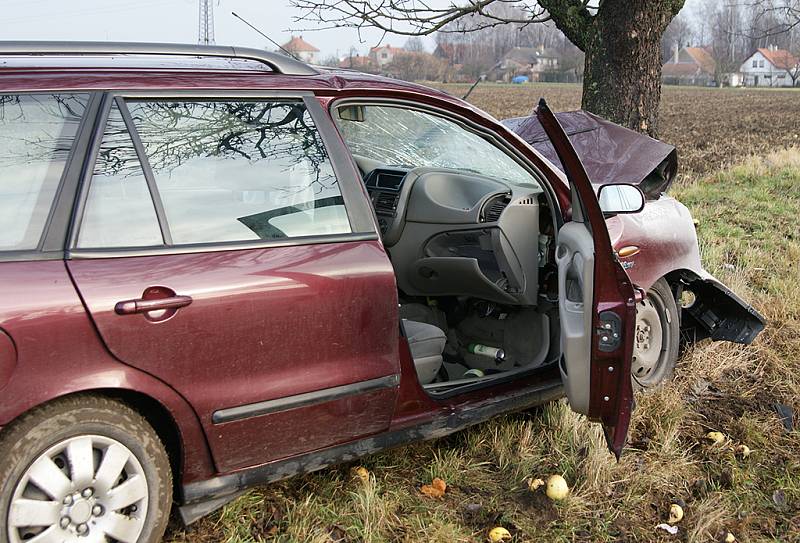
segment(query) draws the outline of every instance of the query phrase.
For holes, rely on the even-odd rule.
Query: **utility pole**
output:
[[[213,7],[212,0],[198,0],[199,4],[198,42],[200,45],[215,45],[214,32]]]

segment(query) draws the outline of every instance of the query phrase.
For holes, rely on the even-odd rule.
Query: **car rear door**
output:
[[[610,450],[619,458],[625,443],[633,405],[633,394],[630,375],[635,319],[635,292],[627,274],[615,257],[600,206],[585,170],[562,127],[543,99],[537,109],[537,116],[553,145],[564,167],[570,186],[572,201],[572,217],[558,231],[556,243],[556,259],[558,274],[562,356],[560,368],[568,399],[572,409],[602,423]]]
[[[317,102],[302,95],[233,96],[180,93],[165,99],[162,95],[107,95],[104,122],[97,134],[92,168],[88,169],[72,233],[68,269],[109,351],[118,359],[158,377],[183,395],[193,406],[204,427],[219,470],[225,472],[306,452],[384,430],[389,424],[399,383],[397,294],[393,272],[352,167],[324,142],[322,133],[331,129]]]

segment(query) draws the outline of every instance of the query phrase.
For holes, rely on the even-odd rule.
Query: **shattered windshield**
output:
[[[425,112],[393,106],[366,105],[345,107],[340,110],[336,120],[343,138],[353,154],[394,166],[448,168],[471,172],[517,185],[537,184],[532,175],[510,156],[487,140],[475,133],[450,120]]]

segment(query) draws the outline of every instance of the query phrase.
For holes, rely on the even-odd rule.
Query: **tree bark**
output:
[[[658,133],[658,113],[661,95],[661,38],[668,24],[683,6],[684,0],[604,0],[594,15],[584,8],[579,0],[541,0],[541,4],[549,11],[555,23],[573,43],[585,52],[585,63],[582,108],[629,128],[656,137]]]

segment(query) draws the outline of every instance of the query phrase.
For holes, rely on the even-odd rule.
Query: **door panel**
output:
[[[619,458],[626,439],[633,403],[630,371],[635,320],[635,299],[633,287],[625,271],[615,257],[606,224],[594,190],[583,166],[563,129],[545,101],[541,100],[537,109],[537,116],[559,156],[570,184],[572,200],[572,218],[558,232],[557,259],[559,271],[559,304],[562,321],[561,338],[563,350],[562,375],[572,408],[603,424],[609,448]]]
[[[217,425],[211,421],[216,411],[374,379],[399,373],[397,346],[397,306],[393,271],[378,241],[364,241],[193,254],[72,260],[67,265],[109,350],[122,361],[158,377],[178,391],[193,405],[206,429],[219,470],[225,471],[320,447],[388,427],[396,387],[388,387],[381,395],[346,397],[321,409],[317,404]],[[119,314],[115,309],[120,301],[134,300],[153,287],[161,287],[193,300],[164,320],[156,312]],[[287,439],[297,446],[286,447]]]
[[[556,252],[559,292],[566,294],[559,297],[559,312],[561,328],[561,348],[563,355],[561,367],[562,378],[571,408],[579,413],[588,414],[590,405],[590,372],[591,366],[594,265],[594,243],[591,235],[583,223],[569,222],[559,231]]]
[[[97,135],[94,163],[80,205],[67,268],[106,346],[119,360],[158,377],[190,401],[203,424],[219,471],[228,471],[327,446],[386,429],[393,412],[399,374],[397,289],[391,265],[375,231],[353,230],[351,207],[370,205],[360,191],[361,201],[345,200],[341,187],[361,183],[356,177],[337,171],[303,99],[191,98],[106,100],[107,121],[103,133]]]

